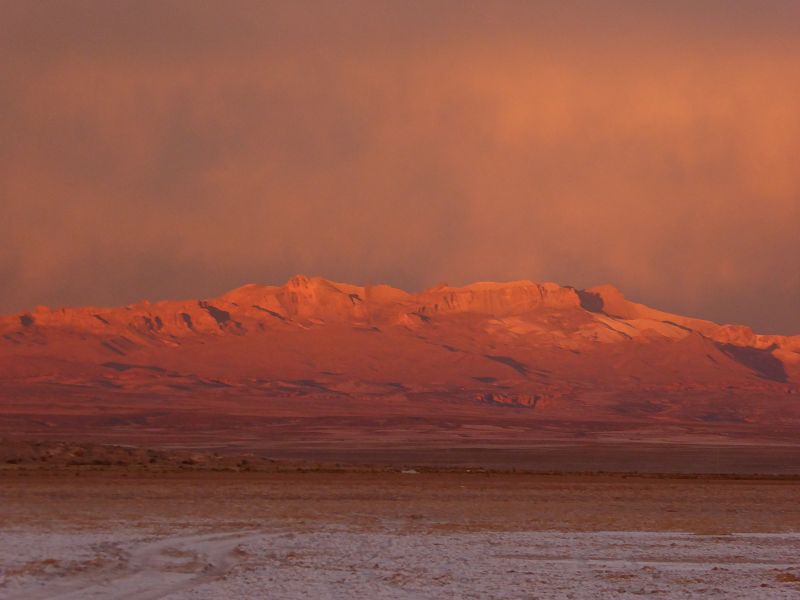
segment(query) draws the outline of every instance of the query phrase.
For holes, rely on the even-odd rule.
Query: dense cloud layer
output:
[[[0,26],[0,229],[0,313],[40,304],[115,304],[148,298],[209,296],[246,282],[279,282],[299,271],[357,283],[383,282],[416,290],[436,283],[527,278],[584,286],[611,281],[635,299],[670,310],[787,333],[800,333],[800,6],[795,2],[576,3],[366,2],[216,2],[8,2],[3,2]]]

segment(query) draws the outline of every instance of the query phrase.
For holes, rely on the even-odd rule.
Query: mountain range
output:
[[[629,300],[610,284],[583,290],[555,284],[526,281],[476,283],[462,287],[440,285],[416,294],[385,285],[360,286],[297,275],[280,286],[246,285],[209,300],[143,302],[115,308],[37,308],[0,319],[0,423],[7,431],[60,429],[67,422],[83,419],[91,426],[142,430],[182,426],[181,422],[163,420],[172,407],[188,422],[207,405],[205,426],[232,416],[303,417],[367,412],[424,419],[443,414],[468,414],[576,423],[598,422],[679,427],[687,424],[793,434],[800,422],[800,336],[759,335],[746,326],[728,325],[667,313]]]

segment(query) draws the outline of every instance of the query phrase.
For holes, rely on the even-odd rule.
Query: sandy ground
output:
[[[107,469],[93,473],[7,473],[0,477],[0,598],[26,600],[57,598],[215,599],[222,598],[631,598],[645,595],[666,598],[800,598],[800,482],[583,476],[499,475],[444,473],[261,473],[132,474]]]

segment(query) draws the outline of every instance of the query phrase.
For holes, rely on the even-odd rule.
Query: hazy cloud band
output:
[[[720,321],[749,323],[764,331],[800,333],[800,110],[800,5],[794,2],[547,3],[485,2],[217,2],[8,2],[0,2],[4,17],[0,26],[0,236],[0,311],[9,312],[37,304],[118,304],[143,298],[208,296],[246,282],[278,282],[299,271],[360,283],[381,281],[415,290],[435,283],[526,278],[585,286],[612,281],[636,300]]]

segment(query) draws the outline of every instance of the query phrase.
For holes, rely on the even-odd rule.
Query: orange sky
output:
[[[800,333],[800,2],[507,2],[215,2],[22,2],[0,0],[0,233],[0,313],[42,304],[118,304],[145,298],[210,296],[246,282],[273,283],[299,271],[357,283],[384,282],[414,290],[434,284],[524,278],[584,286],[610,281],[635,299],[670,310],[726,322],[746,322],[765,332]]]

